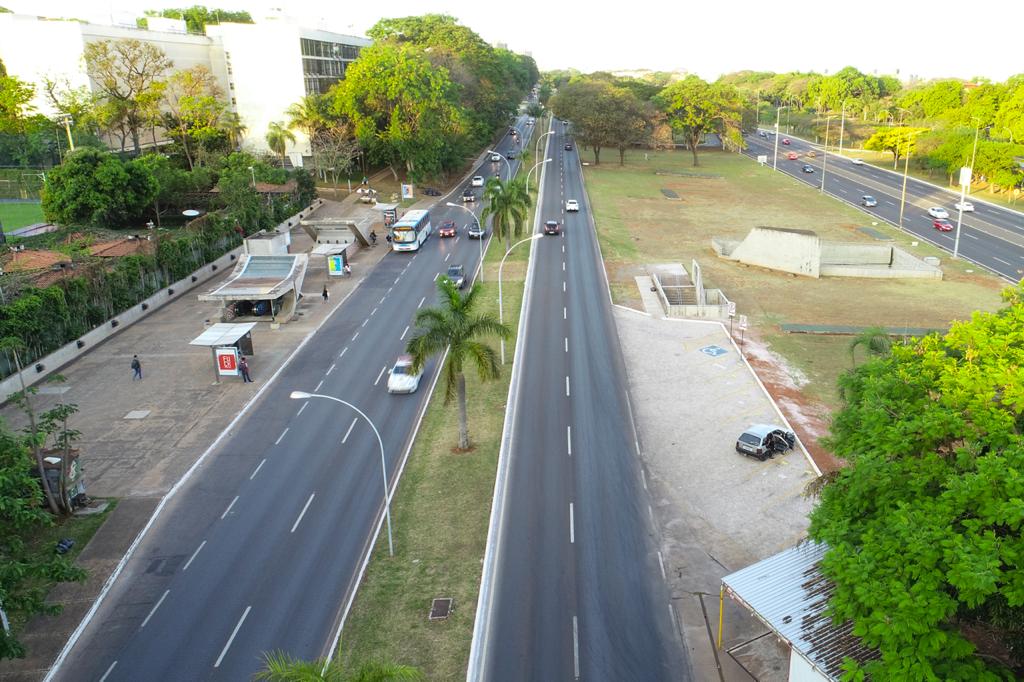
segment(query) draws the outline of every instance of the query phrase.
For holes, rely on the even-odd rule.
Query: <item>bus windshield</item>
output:
[[[411,227],[406,227],[395,227],[392,231],[392,238],[394,242],[403,243],[409,243],[417,241],[417,234],[415,229]]]

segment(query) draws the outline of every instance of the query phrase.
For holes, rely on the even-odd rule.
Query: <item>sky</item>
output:
[[[638,0],[622,3],[523,0],[505,5],[483,0],[391,0],[385,3],[320,0],[206,0],[182,0],[160,4],[158,0],[0,0],[0,5],[13,11],[55,17],[73,17],[109,24],[112,16],[139,15],[146,9],[204,4],[208,7],[248,10],[257,20],[279,7],[309,27],[361,35],[381,18],[436,13],[450,14],[493,44],[502,43],[515,52],[531,52],[541,70],[574,68],[583,72],[645,69],[696,73],[707,79],[742,69],[782,72],[793,70],[833,73],[850,64],[867,73],[896,75],[902,78],[985,77],[998,82],[1024,70],[1019,50],[1024,3],[1020,0],[986,0],[975,5],[949,0],[861,0],[857,3],[735,0],[718,3],[691,3],[680,0]]]

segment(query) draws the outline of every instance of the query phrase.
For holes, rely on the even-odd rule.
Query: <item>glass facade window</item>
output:
[[[305,89],[307,94],[325,94],[333,84],[344,78],[345,70],[348,64],[359,56],[360,46],[302,38],[301,45]]]

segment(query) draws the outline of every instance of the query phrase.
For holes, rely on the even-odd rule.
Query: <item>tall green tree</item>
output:
[[[828,447],[848,463],[823,490],[811,517],[810,536],[830,546],[821,567],[836,586],[829,605],[836,619],[853,622],[853,634],[881,652],[881,659],[850,668],[849,679],[982,680],[1013,679],[1005,664],[1024,657],[1024,384],[1024,286],[1003,292],[1007,307],[996,313],[975,313],[970,321],[955,322],[948,333],[894,345],[890,354],[874,358],[839,378],[844,407],[833,416]]]
[[[693,157],[693,166],[699,166],[698,147],[708,133],[719,133],[724,145],[738,136],[742,118],[740,97],[733,87],[721,84],[708,84],[697,76],[690,75],[685,78],[670,84],[656,96],[655,101],[666,114],[673,131],[682,136]]]
[[[90,225],[102,227],[122,226],[139,220],[158,192],[157,183],[143,161],[124,162],[115,155],[92,148],[81,148],[67,155],[63,164],[49,172],[42,196],[42,208],[47,220],[63,225]]]
[[[422,679],[422,673],[419,669],[409,666],[375,662],[364,664],[352,674],[346,674],[340,661],[337,657],[328,662],[323,659],[308,661],[297,659],[284,652],[275,652],[265,655],[265,667],[255,675],[254,679],[269,682],[414,682]]]
[[[140,149],[140,131],[146,122],[149,103],[154,99],[154,92],[173,63],[162,50],[151,43],[130,39],[129,40],[101,41],[86,44],[83,54],[87,73],[94,83],[99,96],[119,115],[114,118],[122,123],[131,137],[137,154]]]
[[[496,379],[500,374],[500,366],[496,350],[478,339],[489,336],[511,337],[511,330],[492,315],[474,312],[482,295],[480,285],[476,284],[464,295],[449,278],[440,277],[437,284],[442,305],[418,310],[415,319],[416,331],[407,344],[407,352],[412,355],[414,370],[421,370],[429,358],[448,351],[447,361],[443,369],[445,382],[445,405],[457,397],[459,413],[459,449],[466,450],[470,447],[464,369],[474,367],[482,380]]]
[[[198,4],[188,8],[167,8],[160,10],[147,10],[145,13],[147,17],[161,17],[185,20],[187,30],[192,33],[201,34],[205,32],[205,26],[213,24],[219,24],[223,22],[232,23],[254,23],[250,13],[246,11],[234,11],[215,8],[208,8]],[[145,18],[141,18],[139,23],[145,28]]]
[[[927,131],[927,128],[897,127],[884,127],[878,129],[864,144],[864,149],[890,152],[894,157],[894,168],[898,163],[899,159],[914,150],[916,136]]]
[[[269,148],[281,157],[282,168],[285,164],[285,154],[288,142],[295,143],[296,139],[295,135],[283,123],[274,121],[270,123],[265,138]]]
[[[489,178],[483,191],[483,198],[486,204],[481,213],[480,220],[485,221],[490,218],[493,231],[504,242],[506,253],[510,250],[512,236],[517,237],[522,235],[524,225],[529,213],[529,208],[532,202],[524,177],[518,176],[506,181],[496,178]]]
[[[222,137],[221,118],[227,109],[227,104],[223,99],[223,93],[209,69],[201,64],[190,69],[176,71],[169,78],[162,99],[167,111],[163,119],[167,129],[181,146],[191,171],[201,158],[201,149]]]

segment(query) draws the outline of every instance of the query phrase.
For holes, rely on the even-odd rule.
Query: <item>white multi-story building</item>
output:
[[[9,74],[36,85],[35,109],[48,116],[55,113],[42,88],[46,80],[96,90],[85,70],[84,47],[93,42],[134,39],[159,47],[173,63],[172,70],[184,70],[203,64],[214,74],[232,111],[237,113],[246,129],[242,147],[258,151],[270,151],[264,137],[271,122],[288,123],[286,109],[307,94],[322,94],[343,77],[347,66],[358,57],[360,49],[371,43],[365,38],[306,28],[287,18],[274,18],[251,24],[209,24],[205,35],[187,33],[184,21],[149,17],[149,30],[123,25],[113,26],[6,13],[0,15],[0,56]],[[288,144],[287,155],[296,167],[311,155],[310,143],[301,129],[293,129],[297,141]]]

